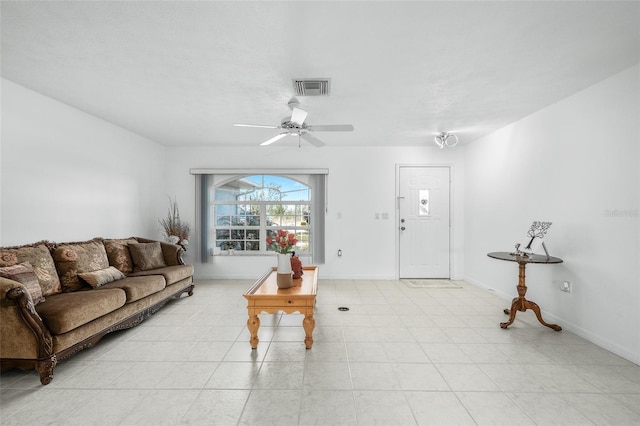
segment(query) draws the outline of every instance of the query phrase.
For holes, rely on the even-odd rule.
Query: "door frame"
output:
[[[400,179],[400,168],[449,168],[449,279],[454,279],[453,269],[454,263],[454,233],[456,228],[454,225],[454,191],[453,187],[454,173],[454,165],[450,163],[438,164],[402,164],[396,163],[395,179],[396,183],[395,200],[395,206],[394,210],[395,214],[395,236],[396,244],[395,255],[396,259],[395,266],[395,279],[400,280],[400,230],[399,215]]]

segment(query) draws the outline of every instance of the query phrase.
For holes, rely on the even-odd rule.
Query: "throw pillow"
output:
[[[79,279],[78,273],[91,272],[108,268],[109,264],[108,258],[102,241],[96,240],[92,241],[79,243],[64,243],[55,247],[52,252],[56,267],[59,273],[63,291],[68,292],[75,291],[85,287],[84,282]]]
[[[94,288],[97,288],[105,284],[121,279],[125,278],[125,274],[118,269],[112,266],[108,267],[108,268],[100,270],[90,272],[78,273],[78,276]]]
[[[53,295],[61,292],[61,285],[55,265],[48,246],[52,243],[42,241],[33,244],[21,246],[0,248],[0,266],[11,266],[20,263],[28,262],[32,267],[38,279],[43,296]]]
[[[160,242],[153,242],[151,243],[147,243],[129,244],[128,246],[133,262],[135,271],[142,271],[164,267],[166,266],[161,247]]]
[[[24,285],[34,305],[34,306],[45,300],[37,277],[31,265],[27,261],[16,265],[4,267],[0,267],[0,276],[16,281]]]
[[[121,271],[126,274],[133,272],[133,264],[128,247],[128,244],[135,244],[139,242],[132,238],[128,239],[104,240],[104,244],[110,265],[114,266]]]
[[[0,267],[4,267],[16,265],[18,262],[17,256],[15,252],[9,251],[0,251]]]

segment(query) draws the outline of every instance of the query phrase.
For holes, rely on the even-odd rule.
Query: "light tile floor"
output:
[[[137,327],[107,336],[96,346],[58,364],[52,384],[42,387],[35,372],[7,371],[0,376],[0,420],[3,425],[164,425],[190,424],[213,425],[415,425],[640,425],[640,367],[565,331],[555,332],[539,324],[531,312],[519,313],[515,323],[506,331],[497,325],[506,318],[501,312],[509,303],[484,290],[465,284],[462,289],[436,289],[410,288],[398,281],[342,280],[320,280],[313,348],[305,351],[301,315],[262,315],[258,350],[250,350],[244,293],[252,281],[198,280],[194,295],[175,300]],[[339,306],[350,307],[348,312],[337,311]]]

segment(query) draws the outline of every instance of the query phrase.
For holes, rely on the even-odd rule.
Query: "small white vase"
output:
[[[285,254],[277,253],[278,264],[277,265],[277,273],[282,273],[283,274],[288,273],[292,273],[291,262],[291,258],[290,254]]]
[[[277,282],[278,288],[285,289],[291,287],[293,282],[292,277],[293,274],[291,266],[291,258],[290,254],[285,254],[277,253],[278,264],[277,269]]]

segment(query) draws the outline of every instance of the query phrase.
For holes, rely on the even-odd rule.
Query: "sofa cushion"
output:
[[[110,265],[115,267],[126,274],[133,272],[133,262],[128,248],[128,244],[135,244],[139,242],[133,238],[121,239],[105,240],[103,241]]]
[[[147,243],[129,244],[128,246],[134,265],[134,271],[145,271],[160,268],[166,266],[163,255],[160,242],[153,242],[151,243]]]
[[[156,269],[145,271],[141,271],[135,272],[129,275],[129,277],[139,276],[156,275],[161,275],[165,278],[167,286],[175,283],[183,279],[193,276],[194,272],[194,269],[192,265],[177,265],[175,266],[168,266]]]
[[[5,267],[0,267],[0,276],[6,278],[16,281],[24,285],[34,305],[44,301],[45,299],[42,294],[42,291],[37,277],[31,265],[27,261],[19,264]]]
[[[79,291],[68,293],[61,293],[47,297],[46,301],[39,304],[36,309],[52,334],[61,334],[69,331],[109,313],[123,306],[126,301],[126,297],[125,292],[121,289],[114,288],[97,291]]]
[[[32,267],[38,279],[44,297],[61,292],[61,285],[55,265],[48,246],[50,243],[42,241],[34,244],[14,247],[0,248],[0,266],[10,266],[27,261]]]
[[[94,288],[96,288],[108,283],[125,278],[125,274],[113,266],[109,266],[108,268],[90,272],[78,273],[79,277]]]
[[[52,253],[64,292],[76,291],[86,286],[84,282],[78,277],[78,273],[91,272],[108,268],[109,266],[108,258],[102,241],[98,240],[76,243],[65,243],[58,245],[53,249]]]
[[[130,303],[141,299],[164,289],[166,285],[166,281],[162,275],[148,275],[150,276],[129,277],[106,284],[96,290],[115,288],[122,289],[126,294],[126,303]]]

